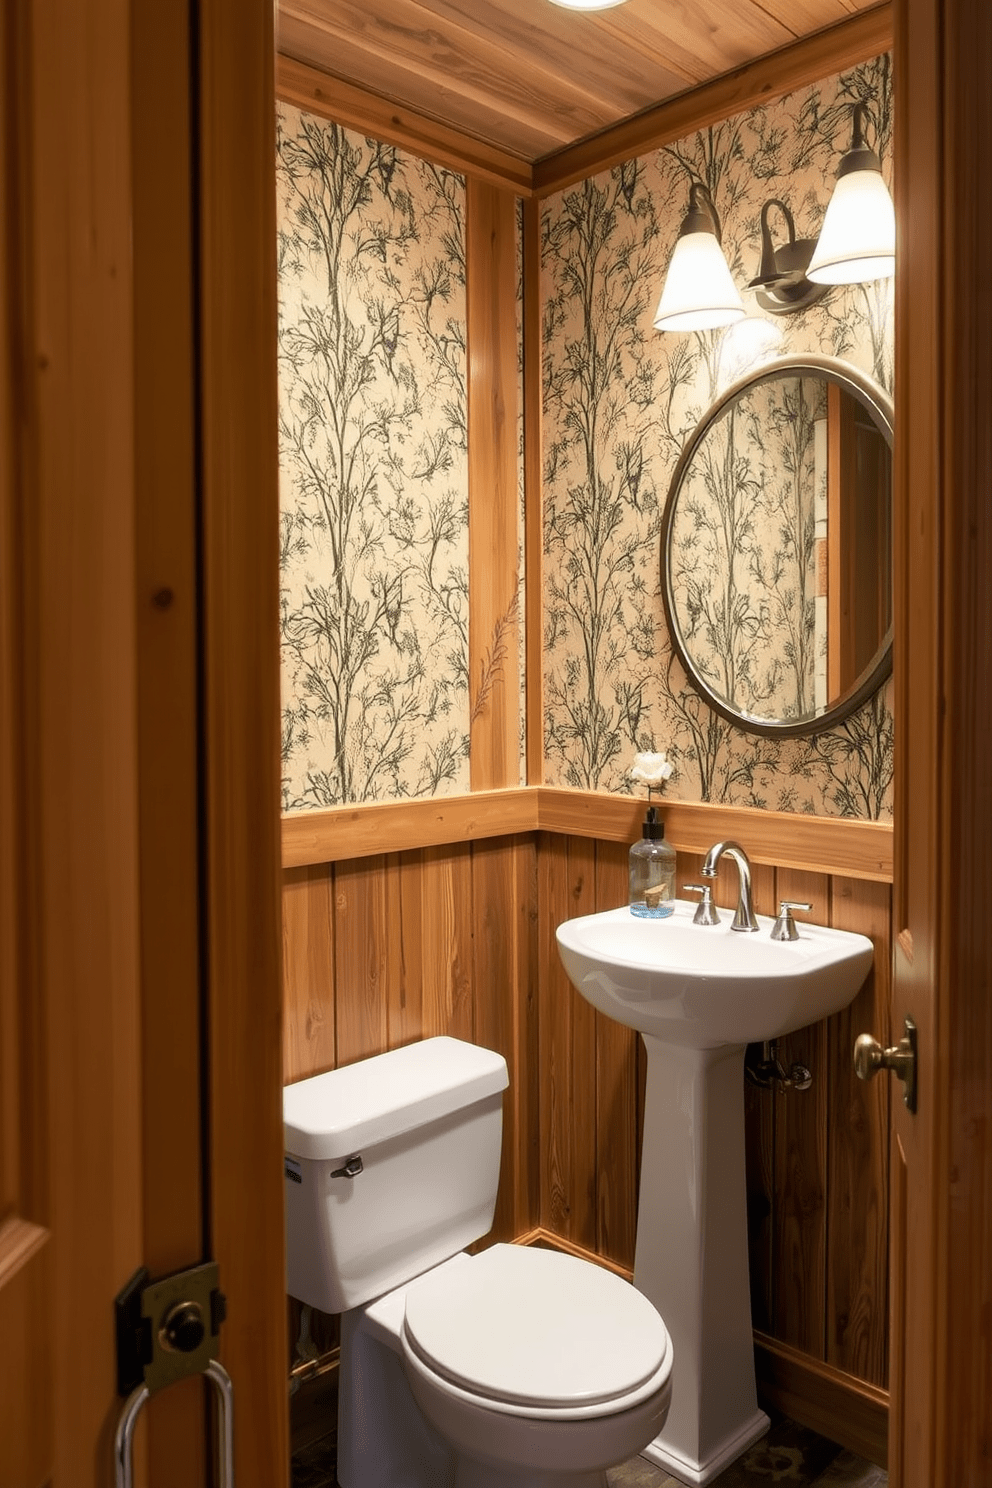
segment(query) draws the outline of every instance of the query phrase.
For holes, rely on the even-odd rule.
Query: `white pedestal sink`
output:
[[[674,1348],[673,1400],[664,1431],[642,1454],[690,1485],[705,1485],[767,1429],[768,1419],[757,1407],[749,1297],[744,1156],[743,1068],[745,1044],[774,1038],[815,1022],[849,1004],[868,975],[874,948],[866,937],[802,923],[798,942],[771,941],[772,920],[759,918],[759,933],[732,932],[729,910],[720,926],[693,926],[694,905],[676,901],[674,916],[663,920],[639,919],[625,908],[567,921],[557,931],[560,954],[571,982],[587,1000],[609,1016],[642,1032],[648,1063],[634,1284],[652,1301],[666,1322]]]

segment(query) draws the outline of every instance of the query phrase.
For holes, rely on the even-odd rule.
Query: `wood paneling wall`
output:
[[[495,1225],[487,1242],[519,1238],[538,1229],[628,1272],[633,1268],[644,1079],[644,1053],[636,1034],[599,1014],[574,993],[558,958],[554,929],[562,920],[627,902],[627,844],[556,832],[538,832],[287,870],[284,889],[285,1019],[284,1071],[287,1082],[422,1037],[448,1032],[500,1050],[510,1065],[500,1194]],[[891,890],[888,883],[756,865],[753,872],[758,912],[774,914],[779,896],[811,901],[813,920],[868,934],[876,946],[875,970],[849,1010],[779,1042],[780,1058],[809,1064],[815,1078],[809,1092],[746,1089],[749,1221],[753,1311],[766,1396],[800,1415],[825,1392],[832,1400],[816,1424],[879,1461],[884,1457],[884,1388],[887,1380],[888,1084],[863,1085],[854,1079],[850,1051],[861,1030],[888,1038]],[[697,879],[702,858],[679,852],[678,884]],[[718,879],[717,901],[734,902],[737,882],[729,870]]]
[[[496,1049],[507,1058],[511,1086],[504,1104],[504,1139],[500,1194],[491,1240],[512,1239],[536,1226],[538,1182],[536,939],[537,931],[536,845],[533,836],[510,836],[469,844],[384,855],[287,871],[284,883],[284,1078],[288,1083],[420,1039],[444,1033]]]

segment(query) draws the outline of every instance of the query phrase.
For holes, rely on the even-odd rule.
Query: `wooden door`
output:
[[[234,1381],[237,1485],[275,1485],[287,1477],[278,981],[278,757],[271,5],[225,0],[175,7],[116,0],[14,0],[0,22],[0,963],[0,1486],[110,1484],[117,1415],[113,1298],[140,1264],[158,1276],[213,1257],[229,1301],[220,1354]],[[139,1483],[205,1485],[211,1478],[205,1382],[195,1379],[154,1396],[143,1412],[136,1451]]]
[[[987,71],[992,49],[992,13],[984,0],[899,0],[896,11],[897,203],[900,237],[897,288],[897,511],[896,556],[897,799],[894,996],[891,1038],[898,1040],[906,1013],[916,1019],[920,1042],[920,1107],[914,1117],[894,1098],[892,1170],[893,1298],[890,1463],[892,1488],[977,1488],[992,1481],[992,1013],[988,930],[992,889],[989,843],[992,803],[988,757],[992,728],[992,500],[992,215],[987,192],[978,188],[992,148],[992,110]]]

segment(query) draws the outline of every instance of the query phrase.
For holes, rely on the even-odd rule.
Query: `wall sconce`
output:
[[[837,180],[807,275],[810,280],[827,285],[869,282],[895,274],[895,225],[893,204],[882,175],[880,157],[865,144],[863,128],[868,106],[861,101],[853,109],[852,145],[842,158],[837,173]]]
[[[895,264],[895,229],[892,202],[882,176],[879,156],[865,144],[864,128],[867,106],[863,101],[854,106],[852,145],[840,161],[837,181],[818,240],[796,238],[793,216],[781,199],[767,200],[761,211],[761,253],[758,274],[749,282],[762,308],[779,315],[800,311],[820,301],[834,284],[862,283],[893,275]],[[702,183],[692,182],[689,208],[679,233],[654,322],[655,329],[679,331],[718,328],[740,319],[745,313],[720,244],[720,223],[709,191]],[[776,248],[772,238],[770,219],[773,208],[779,210],[788,231],[788,242]]]
[[[656,329],[684,331],[719,328],[741,319],[745,316],[744,306],[733,280],[722,249],[719,219],[709,191],[701,182],[693,182],[690,188],[689,208],[683,220],[669,266],[662,294],[653,324]]]
[[[757,275],[747,286],[756,290],[756,298],[762,307],[775,314],[784,314],[807,308],[821,299],[829,292],[829,285],[812,283],[806,274],[816,243],[813,239],[796,239],[794,220],[788,206],[780,199],[771,199],[764,204],[761,214],[761,256]],[[769,220],[772,208],[778,208],[785,221],[788,232],[788,242],[777,249],[773,244]]]

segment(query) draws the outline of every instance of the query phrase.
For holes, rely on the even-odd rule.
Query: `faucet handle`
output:
[[[771,939],[778,941],[794,941],[799,939],[799,934],[792,914],[793,910],[811,911],[812,907],[811,903],[798,901],[780,900],[779,915],[775,922],[771,932]]]
[[[720,921],[715,907],[712,902],[712,886],[708,884],[695,884],[687,883],[682,886],[684,891],[699,892],[702,897],[694,915],[693,924],[708,926],[718,925]]]

